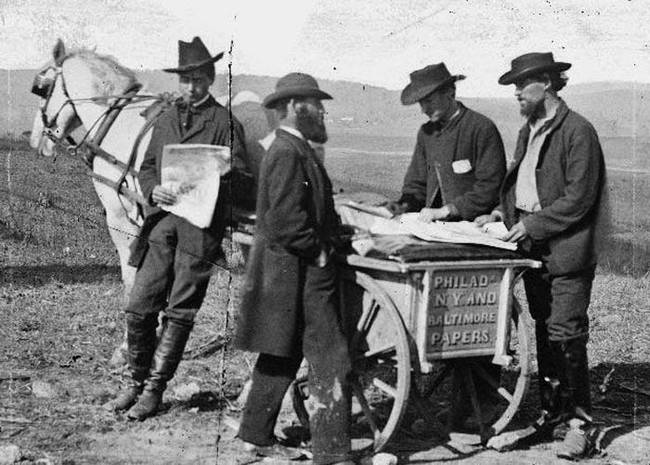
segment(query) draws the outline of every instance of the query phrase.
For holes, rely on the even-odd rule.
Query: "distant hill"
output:
[[[418,127],[425,121],[417,105],[405,107],[399,103],[399,92],[353,82],[320,80],[320,85],[336,98],[326,103],[329,132],[342,132],[367,136],[414,137]],[[585,84],[569,85],[561,94],[571,107],[585,116],[593,123],[602,138],[640,138],[644,143],[650,141],[650,84],[636,84],[628,82],[596,82]],[[36,70],[0,70],[0,95],[5,96],[5,105],[0,106],[0,134],[17,134],[30,129],[39,100],[29,92]],[[507,150],[511,153],[522,120],[518,113],[518,105],[514,98],[460,98],[466,105],[492,118],[501,131]],[[233,95],[242,90],[250,90],[263,97],[274,89],[277,78],[268,76],[243,75],[233,75]],[[158,70],[137,73],[147,92],[175,91],[177,85],[176,76]],[[217,96],[227,93],[227,79],[225,75],[218,75],[213,88],[213,94]]]

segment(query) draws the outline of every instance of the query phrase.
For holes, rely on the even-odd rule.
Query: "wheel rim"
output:
[[[409,394],[411,372],[408,338],[401,316],[391,300],[376,282],[369,276],[360,272],[349,272],[342,277],[341,297],[350,343],[350,353],[352,361],[351,387],[352,395],[351,403],[352,415],[351,433],[353,449],[372,448],[375,452],[384,448],[395,432],[403,415]],[[292,392],[294,408],[299,419],[304,426],[309,426],[307,376],[295,380]]]
[[[513,297],[513,312],[508,353],[513,358],[510,366],[501,368],[499,381],[486,371],[484,364],[491,359],[487,357],[463,359],[459,358],[439,363],[437,370],[431,374],[432,379],[427,382],[426,375],[421,375],[416,383],[419,388],[415,393],[417,398],[427,404],[420,404],[419,408],[432,408],[433,404],[429,399],[439,387],[443,384],[450,374],[454,374],[451,390],[452,394],[461,389],[467,389],[470,398],[474,398],[469,407],[474,426],[470,428],[479,431],[483,442],[493,435],[501,433],[512,420],[527,392],[530,379],[530,364],[528,331],[518,302]],[[479,404],[477,390],[489,389],[489,396],[498,400],[494,412],[484,411]],[[478,418],[489,418],[489,423],[482,423]],[[418,416],[418,412],[413,412]]]
[[[502,369],[502,375],[516,375],[516,381],[514,384],[514,389],[508,391],[509,398],[504,391],[497,391],[498,395],[505,399],[508,404],[505,410],[497,420],[491,425],[492,434],[500,434],[510,422],[516,413],[528,390],[530,379],[530,359],[528,331],[523,312],[516,298],[513,295],[513,301],[512,305],[513,317],[511,321],[511,335],[516,335],[516,339],[511,337],[509,346],[513,360],[512,366]],[[482,375],[479,369],[478,374]]]

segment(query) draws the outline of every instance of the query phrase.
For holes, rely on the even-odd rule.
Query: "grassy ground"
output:
[[[0,445],[16,444],[24,455],[21,463],[84,464],[161,463],[232,464],[239,451],[233,449],[233,432],[224,415],[237,417],[234,399],[249,372],[252,357],[227,348],[202,358],[184,361],[165,398],[165,411],[154,419],[135,424],[101,410],[101,405],[119,385],[123,374],[109,370],[106,363],[123,332],[122,295],[117,258],[104,224],[100,206],[80,161],[61,158],[56,161],[37,159],[21,145],[5,141],[0,148],[0,323]],[[650,351],[650,281],[642,273],[626,274],[624,265],[643,244],[638,243],[617,260],[622,264],[599,270],[594,286],[590,348],[592,375],[597,414],[609,425],[620,426],[608,436],[609,456],[591,459],[590,463],[648,463],[639,442],[624,442],[650,425],[650,398],[641,391],[650,392],[650,367],[647,356]],[[231,337],[242,273],[219,267],[214,274],[189,347],[199,348],[219,334]],[[435,460],[456,463],[554,463],[551,446],[543,445],[499,455],[492,451],[433,449],[402,453],[402,463],[430,463]],[[343,172],[332,169],[333,176],[343,181],[340,186],[369,183],[387,173],[401,178],[402,168],[368,165],[363,178],[340,179]],[[536,399],[533,391],[522,408],[521,420],[534,414]],[[199,391],[189,398],[176,390],[195,382]],[[611,381],[603,394],[597,388],[612,369]],[[290,414],[281,416],[284,427],[294,421]]]

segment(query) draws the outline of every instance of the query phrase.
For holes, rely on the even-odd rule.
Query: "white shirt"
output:
[[[548,134],[551,125],[547,124],[554,118],[555,112],[542,120],[538,120],[534,123],[529,123],[530,131],[526,152],[519,166],[516,183],[515,202],[516,208],[528,212],[535,212],[541,210],[541,206],[538,195],[536,179],[536,170],[541,149]]]

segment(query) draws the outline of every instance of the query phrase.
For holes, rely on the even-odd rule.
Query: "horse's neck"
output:
[[[138,135],[145,124],[145,119],[139,114],[143,110],[142,105],[136,104],[132,104],[123,108],[108,130],[101,144],[102,149],[103,149],[120,160],[126,162],[130,155],[136,141]],[[85,104],[78,107],[77,111],[86,129],[90,132],[89,137],[91,138],[95,136],[101,124],[102,115],[106,112],[107,107],[94,104]],[[148,137],[140,143],[140,152],[148,143]]]

